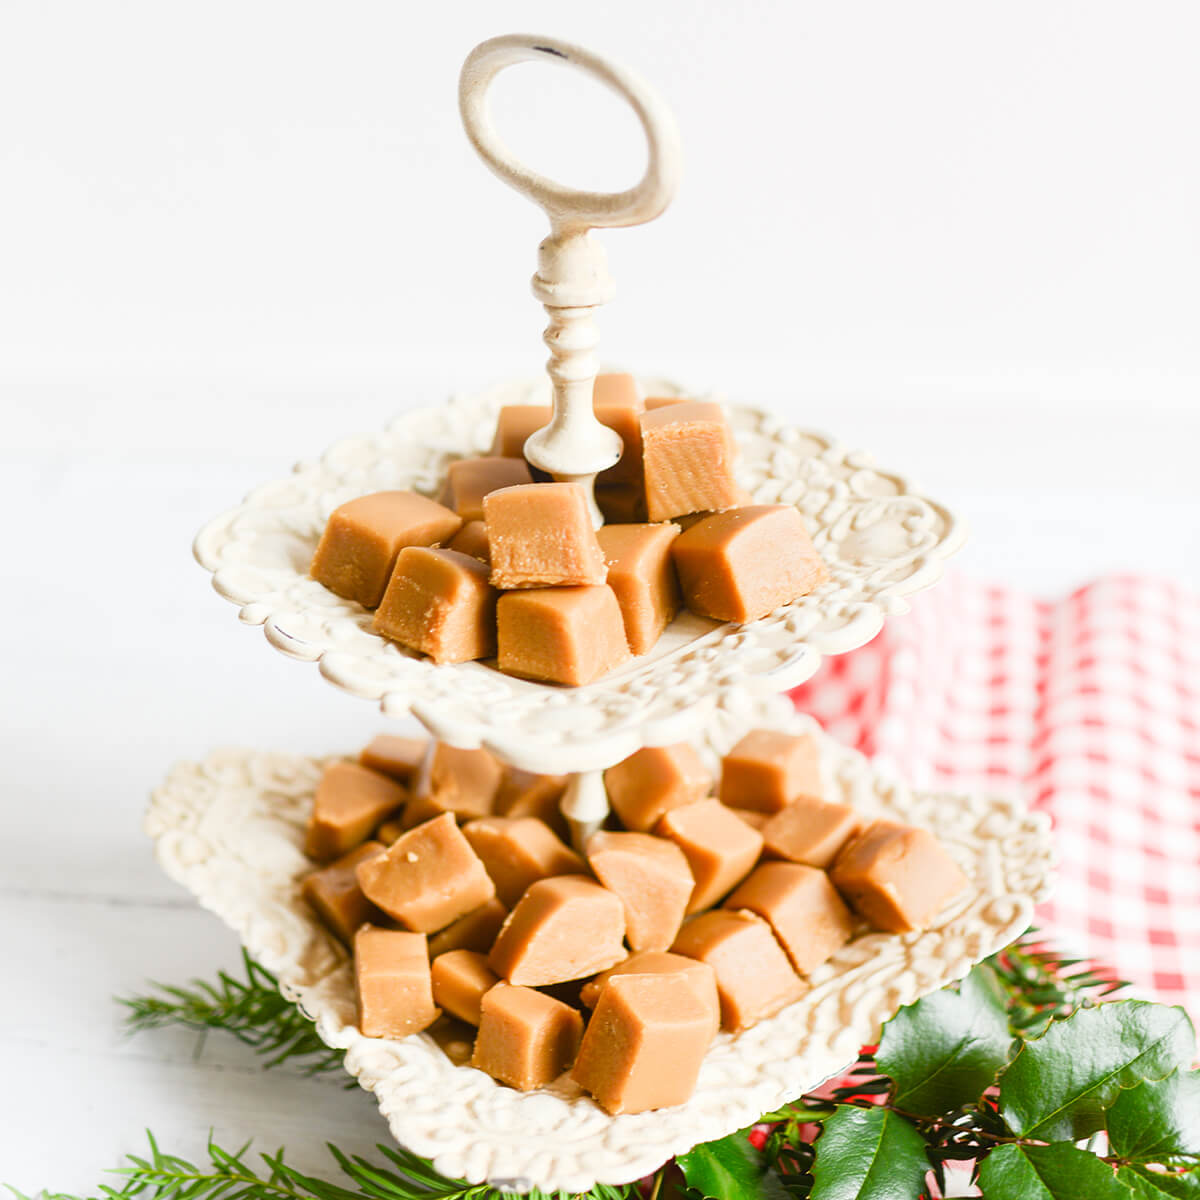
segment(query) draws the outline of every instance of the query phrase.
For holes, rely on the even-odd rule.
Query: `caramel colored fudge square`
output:
[[[612,809],[626,830],[648,833],[667,810],[695,803],[707,795],[714,780],[694,748],[686,742],[664,747],[645,747],[604,772],[604,781]]]
[[[664,839],[641,833],[599,831],[589,839],[586,848],[588,862],[599,881],[620,898],[625,908],[627,942],[634,951],[656,950],[664,952],[673,941],[683,920],[694,882],[685,856],[678,846]]]
[[[364,925],[354,936],[354,959],[360,1031],[367,1037],[402,1038],[426,1028],[440,1015],[432,998],[431,976],[425,938],[419,934]]]
[[[637,656],[651,649],[680,608],[680,592],[670,551],[672,543],[681,531],[671,523],[647,524],[606,525],[597,531],[597,537],[605,556],[608,569],[607,579],[620,604],[630,650]]]
[[[603,485],[626,483],[642,485],[642,442],[640,421],[644,408],[634,378],[628,374],[601,374],[596,377],[593,390],[593,407],[595,415],[600,422],[617,432],[623,443],[622,457],[615,466],[600,473],[596,483]]]
[[[796,971],[807,976],[850,939],[854,924],[853,918],[823,870],[786,862],[767,862],[757,867],[726,901],[726,908],[748,910],[767,920]]]
[[[846,901],[875,928],[899,934],[929,927],[945,904],[965,888],[968,880],[932,832],[887,821],[877,821],[847,844],[839,854],[830,871],[830,879]]]
[[[482,996],[500,981],[488,966],[485,955],[463,949],[448,952],[433,959],[431,969],[433,1000],[441,1009],[471,1024],[479,1026]]]
[[[863,822],[859,813],[850,806],[802,797],[770,817],[762,828],[766,851],[775,857],[823,869],[829,868],[847,842],[861,830]]]
[[[761,832],[768,822],[772,819],[770,814],[747,809],[725,806],[752,828]]]
[[[489,952],[508,914],[508,909],[494,897],[477,908],[456,920],[429,938],[429,952],[432,959],[455,950],[469,950],[484,954]]]
[[[468,555],[490,565],[490,552],[485,522],[482,519],[467,521],[459,531],[449,542],[447,548]]]
[[[341,597],[359,602],[366,608],[374,608],[382,597],[400,551],[407,546],[430,546],[444,541],[455,534],[463,522],[457,514],[430,499],[410,491],[379,492],[354,499],[336,508],[329,518],[310,566],[310,576]]]
[[[723,758],[719,797],[727,806],[770,813],[778,812],[799,797],[821,798],[821,786],[818,748],[813,738],[807,735],[795,735],[775,730],[754,729],[741,738]]]
[[[497,897],[506,906],[514,906],[530,885],[539,879],[560,875],[581,874],[586,870],[582,859],[556,836],[546,824],[532,817],[490,817],[468,822],[463,828],[464,834],[495,884]]]
[[[802,995],[808,987],[794,971],[768,924],[756,915],[742,911],[716,910],[701,915],[685,924],[672,948],[673,952],[695,958],[710,965],[715,971],[724,1029],[737,1032],[776,1013]]]
[[[408,784],[416,777],[430,744],[428,738],[391,735],[377,735],[361,752],[359,758],[361,765],[388,776],[402,784]]]
[[[494,885],[449,812],[408,831],[380,855],[357,866],[359,884],[369,900],[409,930],[424,933],[437,931],[483,904],[494,895]]]
[[[566,776],[541,775],[509,767],[495,805],[495,811],[498,815],[512,817],[534,817],[544,822],[561,839],[569,838],[569,828],[561,812],[561,803],[566,791],[568,780]]]
[[[620,484],[598,485],[595,489],[595,500],[606,522],[613,524],[626,524],[645,523],[647,515],[644,488],[640,484]]]
[[[504,593],[498,601],[498,667],[505,673],[542,681],[578,686],[593,682],[630,658],[620,607],[614,592],[606,586],[529,589]]]
[[[660,820],[656,832],[676,843],[687,858],[695,883],[687,911],[694,913],[713,906],[730,891],[752,870],[761,852],[763,840],[761,835],[716,800],[708,800],[669,811]]]
[[[320,861],[327,861],[342,856],[367,839],[379,824],[403,805],[408,797],[405,789],[393,780],[357,764],[336,762],[326,767],[318,784],[304,848],[306,855]]]
[[[641,418],[645,486],[649,520],[656,522],[696,512],[718,511],[746,503],[746,493],[736,483],[733,470],[737,452],[733,434],[720,404],[704,401],[691,402],[661,407],[645,413]]]
[[[603,989],[581,1043],[572,1078],[610,1114],[642,1112],[682,1104],[692,1096],[703,1059],[713,1034],[710,1011],[694,992],[687,978],[677,973],[663,974],[628,974],[611,978]]]
[[[776,608],[811,593],[827,576],[798,511],[790,505],[746,506],[715,514],[686,529],[673,543],[672,552],[685,603],[692,612],[717,620],[744,623],[764,617]]]
[[[489,966],[509,983],[533,986],[543,986],[591,976],[616,964],[626,956],[624,947],[625,919],[623,906],[618,896],[583,876],[559,876],[537,881],[528,887],[499,934],[489,956]]]
[[[472,1065],[501,1082],[523,1091],[549,1084],[563,1073],[575,1059],[583,1030],[582,1017],[575,1009],[532,988],[499,983],[484,994],[481,1004],[481,1014]]]
[[[316,911],[325,925],[343,942],[350,944],[357,929],[366,922],[379,923],[384,919],[382,913],[365,897],[358,883],[356,869],[359,863],[370,859],[384,852],[385,846],[376,841],[366,842],[326,867],[311,873],[303,881],[301,887],[302,896]]]
[[[658,397],[646,397],[644,404],[646,412],[655,411],[662,408],[690,402],[692,398],[684,396],[660,396]]]
[[[462,819],[490,815],[504,778],[505,768],[491,753],[483,749],[462,749],[439,742],[434,748],[427,778],[418,783],[416,792],[405,809],[404,822],[409,829],[447,811]]]
[[[466,522],[484,519],[484,497],[491,492],[506,487],[533,483],[530,470],[523,458],[496,456],[485,456],[454,461],[449,465],[443,501]]]
[[[580,1000],[587,1008],[594,1008],[605,985],[610,978],[619,975],[639,973],[650,974],[680,973],[687,979],[694,992],[710,1012],[712,1034],[720,1029],[720,1010],[714,970],[707,964],[681,955],[668,952],[647,951],[632,954],[622,962],[585,983],[580,990]]]
[[[523,484],[491,492],[484,500],[493,585],[503,589],[552,586],[596,585],[605,583],[606,568],[603,554],[591,522],[586,493],[580,483]]]
[[[508,405],[501,408],[498,415],[496,431],[491,449],[492,455],[524,459],[524,444],[533,433],[547,425],[552,418],[552,406],[548,405]]]
[[[375,630],[411,650],[425,654],[436,663],[458,663],[489,657],[495,653],[495,618],[496,592],[488,582],[489,566],[472,556],[448,549],[409,547],[400,552],[390,581],[374,617]]]

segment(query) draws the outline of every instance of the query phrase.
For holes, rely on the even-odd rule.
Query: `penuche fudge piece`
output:
[[[776,608],[811,593],[827,576],[797,509],[789,505],[761,505],[736,508],[707,517],[684,531],[672,544],[672,553],[687,608],[699,615],[722,621],[745,623],[765,616]]]
[[[770,813],[778,812],[799,797],[821,798],[821,786],[818,748],[813,738],[807,734],[797,735],[771,729],[754,729],[743,736],[722,759],[719,797],[726,806]]]
[[[367,839],[379,824],[406,802],[408,792],[392,779],[354,763],[334,762],[325,768],[316,790],[304,848],[306,855],[320,861],[327,861],[344,855]]]
[[[508,915],[508,909],[494,896],[483,904],[456,920],[429,938],[430,957],[435,960],[441,955],[456,950],[470,950],[487,955]]]
[[[768,924],[752,912],[716,910],[701,915],[685,924],[671,951],[708,963],[715,971],[724,1029],[737,1032],[776,1013],[802,995],[808,986],[794,971]]]
[[[534,817],[544,822],[561,839],[569,838],[570,831],[560,807],[567,788],[568,777],[559,775],[542,775],[509,767],[495,803],[495,813],[508,817]]]
[[[533,483],[529,467],[522,457],[485,456],[456,460],[449,465],[442,501],[460,516],[465,523],[484,519],[484,496],[497,489]]]
[[[485,993],[499,982],[498,977],[488,968],[486,955],[464,949],[449,951],[434,958],[431,967],[433,1001],[442,1009],[473,1025],[479,1026],[481,1001]]]
[[[612,808],[626,830],[648,833],[667,810],[694,803],[707,795],[713,780],[694,747],[686,742],[664,747],[646,747],[604,771],[604,781]]]
[[[648,518],[655,522],[696,512],[719,511],[746,503],[747,495],[734,479],[733,467],[737,454],[736,445],[726,415],[719,404],[706,401],[689,402],[660,407],[644,413],[641,419],[643,460]]]
[[[529,886],[505,923],[489,955],[489,966],[508,982],[536,987],[585,978],[615,965],[626,956],[623,941],[625,929],[624,908],[618,896],[584,876],[559,876],[538,881]]]
[[[635,656],[648,652],[677,613],[681,604],[679,586],[670,552],[672,543],[680,532],[679,526],[668,523],[654,524],[609,524],[597,530],[597,537],[604,554],[608,569],[607,582],[616,595],[621,608],[629,648]]]
[[[941,843],[929,831],[887,821],[875,821],[842,849],[829,872],[831,881],[849,905],[877,929],[899,934],[929,927],[945,904],[965,888],[968,880]]]
[[[862,830],[863,820],[858,811],[846,805],[802,797],[771,816],[761,828],[767,853],[782,859],[827,870],[849,840]]]
[[[406,832],[385,853],[358,865],[357,878],[367,898],[407,929],[423,933],[438,931],[486,902],[496,893],[492,881],[449,812]]]
[[[414,781],[430,745],[428,738],[391,735],[378,735],[360,752],[359,761],[363,766],[386,775],[400,783],[406,785]]]
[[[620,607],[613,590],[605,585],[582,587],[554,587],[512,591],[501,595],[497,607],[498,631],[498,667],[505,673],[542,681],[578,686],[593,682],[630,658]]]
[[[437,742],[432,755],[427,778],[416,784],[416,791],[405,810],[403,823],[410,828],[446,811],[464,819],[490,815],[505,774],[504,765],[485,749],[462,749]]]
[[[525,1092],[549,1083],[561,1075],[575,1060],[583,1030],[582,1017],[573,1007],[529,987],[515,986],[500,982],[482,996],[479,1029],[471,1064],[501,1082]]]
[[[385,917],[364,895],[358,882],[356,871],[358,864],[383,853],[386,847],[378,842],[369,840],[327,866],[306,876],[301,885],[301,895],[316,911],[325,925],[341,940],[349,945],[352,941],[356,930],[365,923],[380,923]]]
[[[747,809],[725,806],[752,828],[761,832],[767,823],[772,819],[770,814]]]
[[[354,939],[354,961],[360,1030],[367,1037],[401,1038],[426,1028],[440,1015],[432,998],[431,976],[425,938],[419,934],[364,925],[356,933]]]
[[[692,1096],[703,1059],[713,1036],[711,1013],[682,974],[627,974],[611,978],[603,989],[583,1037],[571,1077],[610,1114],[635,1113],[682,1104]]]
[[[386,491],[363,496],[337,507],[329,518],[310,566],[311,577],[345,599],[355,600],[367,608],[374,608],[382,597],[400,551],[407,546],[430,546],[444,541],[457,532],[463,522],[455,512],[412,491]]]
[[[469,555],[490,566],[490,553],[486,525],[482,519],[467,521],[459,531],[447,544],[447,548]]]
[[[519,459],[524,459],[524,444],[531,435],[548,424],[552,416],[552,406],[547,405],[507,405],[502,407],[498,414],[496,430],[490,454]]]
[[[539,879],[561,875],[579,875],[586,869],[583,860],[557,837],[545,823],[533,817],[488,817],[466,823],[462,831],[495,884],[497,898],[508,907],[515,905],[530,885]]]
[[[604,557],[592,525],[585,490],[579,482],[517,485],[494,491],[483,499],[490,554],[492,585],[503,589],[593,585],[605,584],[606,572]]]
[[[613,524],[633,524],[646,522],[647,516],[644,488],[639,484],[611,484],[596,486],[594,494],[597,504],[606,522]]]
[[[694,886],[692,874],[682,850],[672,842],[643,833],[598,831],[588,840],[586,848],[588,863],[599,881],[620,898],[625,908],[627,942],[633,951],[665,951],[678,933]]]
[[[495,652],[495,622],[496,592],[489,582],[489,566],[472,556],[452,549],[407,547],[399,553],[391,579],[373,619],[376,631],[410,649],[427,655],[435,663],[460,663],[492,656]]]
[[[623,444],[623,455],[616,465],[599,473],[597,485],[632,484],[640,487],[642,480],[642,442],[640,421],[644,408],[637,386],[632,375],[621,373],[597,374],[593,388],[593,411],[598,420],[619,434]]]
[[[709,965],[692,958],[670,952],[646,951],[631,954],[627,959],[583,984],[579,996],[581,1003],[588,1008],[594,1008],[605,985],[612,976],[637,973],[652,974],[678,973],[687,979],[693,991],[710,1012],[712,1034],[720,1029],[721,1020],[715,973]]]
[[[786,862],[767,862],[759,865],[728,898],[724,907],[753,912],[768,922],[796,971],[807,976],[850,939],[854,924],[852,916],[823,870]]]
[[[695,881],[687,912],[692,913],[711,907],[736,886],[755,866],[763,845],[762,836],[716,800],[708,800],[668,811],[659,821],[656,832],[679,846],[687,859]]]
[[[684,396],[661,396],[659,397],[646,397],[644,402],[645,410],[648,412],[671,406],[690,402],[692,398]]]

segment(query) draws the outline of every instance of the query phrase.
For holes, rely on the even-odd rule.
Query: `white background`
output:
[[[676,203],[654,226],[602,234],[620,295],[601,315],[602,350],[608,361],[721,389],[872,449],[967,515],[975,531],[961,569],[1043,592],[1063,591],[1106,569],[1142,569],[1200,583],[1200,262],[1198,7],[1189,3],[602,3],[79,3],[0,1],[0,475],[4,516],[3,816],[0,873],[6,987],[0,990],[0,1182],[89,1190],[150,1124],[169,1147],[194,1152],[211,1126],[228,1142],[254,1135],[315,1168],[326,1136],[361,1149],[384,1135],[366,1097],[257,1071],[246,1052],[214,1039],[195,1063],[186,1036],[120,1037],[110,996],[154,977],[175,981],[235,961],[234,940],[158,875],[137,828],[145,795],[171,762],[228,742],[318,752],[354,748],[380,725],[373,713],[272,652],[212,594],[187,549],[200,522],[343,433],[378,427],[402,407],[540,368],[542,316],[527,289],[545,219],[483,170],[460,132],[454,97],[458,66],[475,41],[519,28],[573,38],[638,68],[671,102],[683,133],[687,171]],[[575,183],[622,187],[641,170],[637,125],[614,99],[545,66],[507,74],[496,91],[500,126],[539,167]]]

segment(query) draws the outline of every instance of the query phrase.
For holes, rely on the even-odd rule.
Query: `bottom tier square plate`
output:
[[[327,760],[238,750],[215,752],[201,763],[179,763],[153,795],[146,821],[161,866],[238,933],[250,954],[277,975],[283,992],[311,1018],[325,1043],[345,1051],[344,1065],[361,1086],[373,1092],[397,1142],[433,1161],[442,1174],[519,1190],[576,1191],[637,1179],[695,1144],[727,1135],[819,1083],[849,1062],[897,1008],[958,978],[1023,932],[1050,886],[1053,858],[1047,818],[1002,797],[913,792],[775,701],[765,710],[726,721],[711,733],[705,750],[715,758],[750,727],[768,725],[815,733],[820,742],[828,795],[867,811],[935,829],[966,874],[971,886],[941,914],[934,928],[905,936],[864,932],[813,975],[811,991],[787,1009],[738,1035],[719,1034],[705,1060],[696,1092],[686,1105],[642,1114],[609,1116],[564,1077],[549,1089],[523,1094],[498,1084],[477,1069],[455,1064],[428,1033],[394,1041],[363,1037],[357,1029],[352,974],[346,950],[319,926],[300,895],[299,881],[311,867],[300,847],[316,781]]]

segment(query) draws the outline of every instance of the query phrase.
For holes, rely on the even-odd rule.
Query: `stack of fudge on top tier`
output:
[[[323,865],[302,880],[302,893],[328,928],[353,950],[360,1028],[366,1036],[400,1038],[433,1026],[443,1014],[474,1029],[472,1065],[522,1091],[550,1083],[566,1071],[610,1113],[634,1112],[680,1104],[692,1094],[706,1050],[718,1030],[741,1031],[803,996],[812,973],[865,926],[896,933],[927,927],[967,880],[934,835],[824,800],[816,745],[811,738],[766,729],[750,731],[724,757],[716,778],[690,744],[642,749],[604,773],[612,817],[577,854],[568,844],[559,805],[567,780],[507,769],[486,752],[455,749],[406,738],[378,737],[355,762],[334,762],[319,781],[305,851]]]
[[[608,524],[593,530],[585,491],[580,484],[549,482],[522,457],[526,439],[550,420],[550,406],[512,405],[500,410],[490,455],[453,461],[438,500],[403,491],[375,493],[345,503],[332,513],[311,564],[311,576],[331,590],[374,610],[377,632],[441,664],[496,657],[499,670],[522,677],[570,685],[586,684],[652,647],[683,604],[694,612],[720,621],[749,622],[813,590],[826,576],[798,511],[791,505],[755,505],[734,478],[736,447],[724,410],[716,403],[675,398],[641,398],[632,375],[610,374],[596,377],[593,406],[600,421],[618,432],[625,448],[621,461],[598,477],[595,496]]]

